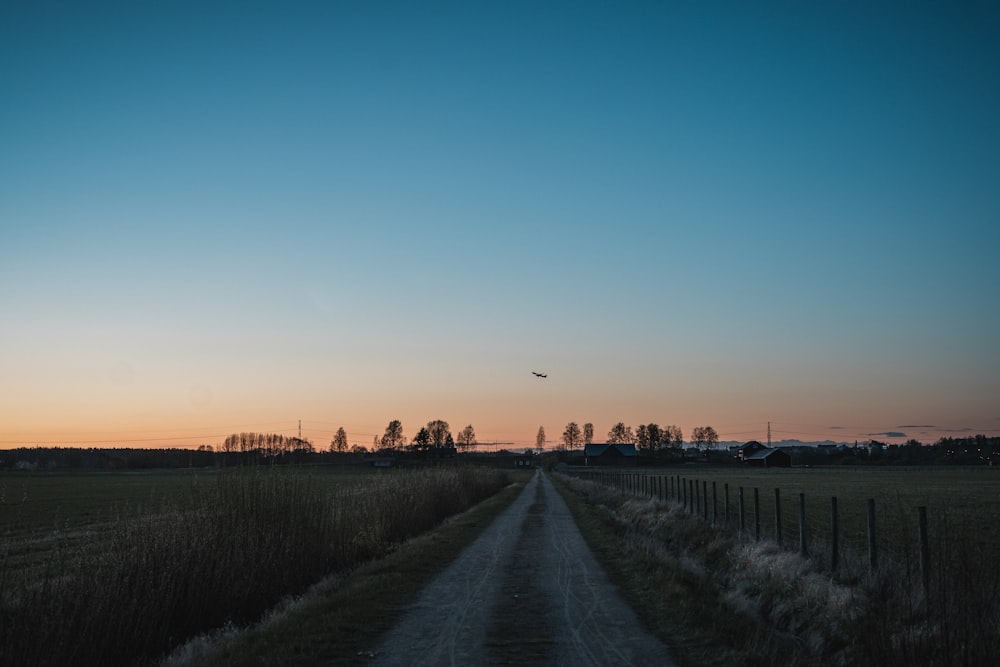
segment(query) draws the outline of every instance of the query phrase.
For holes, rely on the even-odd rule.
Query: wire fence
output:
[[[797,551],[823,569],[845,576],[855,575],[860,567],[874,572],[884,563],[912,563],[919,576],[924,597],[929,597],[932,568],[927,506],[906,507],[894,506],[890,499],[873,497],[861,499],[854,494],[845,499],[835,495],[825,496],[803,492],[783,493],[780,487],[751,486],[678,474],[652,474],[641,472],[606,470],[579,470],[568,473],[630,496],[654,498],[669,504],[697,519],[734,534],[740,539],[752,541],[770,540],[782,549]]]

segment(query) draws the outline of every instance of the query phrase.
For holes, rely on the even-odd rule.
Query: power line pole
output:
[[[771,448],[772,444],[771,437],[771,423],[772,422],[768,421],[767,426],[767,444],[768,448]]]
[[[298,422],[298,438],[301,442],[302,437],[301,434],[301,419],[299,419]]]

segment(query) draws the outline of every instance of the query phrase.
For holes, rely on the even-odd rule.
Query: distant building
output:
[[[534,457],[530,455],[519,455],[514,457],[514,468],[530,468],[535,466]]]
[[[585,465],[635,465],[637,460],[637,451],[635,445],[631,443],[625,444],[591,444],[585,445],[584,457]]]
[[[735,455],[739,460],[744,461],[750,456],[764,450],[770,449],[758,441],[752,440],[735,449]]]
[[[744,463],[749,466],[770,468],[775,467],[791,467],[791,455],[780,449],[771,449],[764,447],[755,452],[743,457]]]

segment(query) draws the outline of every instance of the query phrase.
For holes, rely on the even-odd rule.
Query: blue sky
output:
[[[297,425],[322,444],[339,424],[364,445],[398,417],[408,437],[431,418],[475,426],[480,439],[532,443],[540,424],[555,439],[568,421],[593,422],[600,436],[616,422],[715,426],[722,436],[762,437],[769,419],[782,434],[809,440],[901,431],[929,442],[948,432],[995,432],[1000,424],[999,305],[995,264],[1000,206],[1000,13],[988,3],[433,3],[8,3],[0,11],[0,438],[4,442],[186,437]],[[550,371],[548,382],[532,382],[531,369]]]

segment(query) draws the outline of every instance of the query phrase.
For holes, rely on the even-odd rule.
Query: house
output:
[[[739,460],[744,461],[748,457],[760,451],[770,449],[758,441],[752,440],[735,449],[735,455]]]
[[[631,443],[624,444],[591,444],[585,445],[584,457],[585,465],[635,465],[637,461],[637,451],[635,445]]]
[[[530,468],[534,466],[534,460],[533,456],[529,455],[519,455],[514,457],[514,468]]]
[[[745,464],[749,466],[770,468],[777,467],[791,467],[791,455],[780,449],[770,449],[765,447],[751,454],[744,456],[743,460]]]

